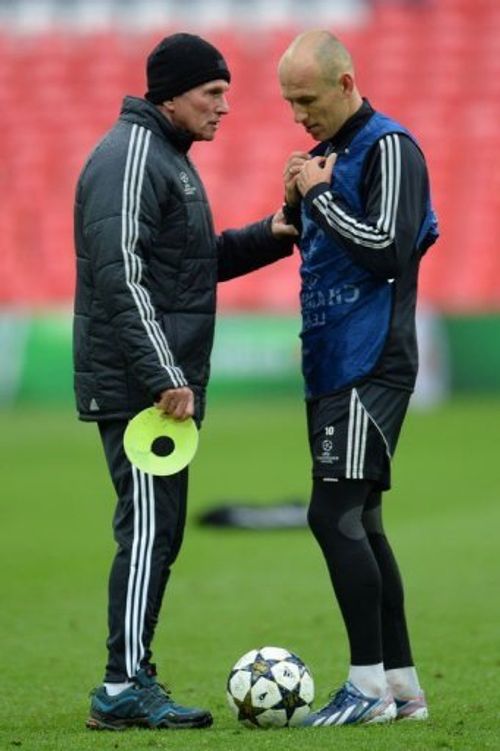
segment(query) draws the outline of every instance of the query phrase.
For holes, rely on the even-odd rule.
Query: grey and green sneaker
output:
[[[151,665],[140,670],[134,680],[134,684],[115,696],[110,696],[103,685],[91,691],[91,702],[90,715],[86,723],[87,728],[95,730],[123,730],[132,726],[156,729],[181,729],[210,727],[213,721],[212,715],[206,710],[186,707],[175,702],[172,698],[168,689],[156,681],[155,666]]]

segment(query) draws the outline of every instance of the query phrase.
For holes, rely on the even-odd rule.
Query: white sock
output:
[[[381,697],[385,695],[387,691],[387,679],[382,662],[377,664],[361,666],[357,665],[351,665],[349,671],[348,680],[365,695],[371,697]]]
[[[116,683],[104,683],[104,686],[109,696],[115,696],[119,694],[123,691],[130,687],[133,683],[126,681],[128,682]]]
[[[386,675],[389,686],[395,698],[404,701],[417,697],[421,691],[416,669],[412,666],[398,669],[393,669],[386,671]]]

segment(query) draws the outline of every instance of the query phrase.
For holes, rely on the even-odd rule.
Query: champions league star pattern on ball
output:
[[[236,662],[229,675],[227,686],[227,696],[229,705],[237,719],[243,724],[249,727],[280,727],[300,725],[309,712],[314,698],[314,684],[310,671],[300,658],[285,649],[276,647],[264,647],[248,652]]]

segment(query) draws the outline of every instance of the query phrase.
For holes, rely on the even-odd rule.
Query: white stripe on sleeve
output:
[[[394,133],[384,136],[378,143],[380,151],[381,169],[381,197],[380,214],[375,226],[361,222],[347,213],[335,202],[331,190],[327,191],[318,196],[313,200],[313,204],[323,216],[329,225],[347,239],[355,244],[375,249],[382,249],[392,244],[395,237],[395,230],[400,191],[401,177],[401,157],[400,136]]]
[[[155,350],[161,365],[167,372],[175,388],[188,384],[181,369],[175,365],[173,356],[164,333],[157,320],[149,293],[142,283],[142,261],[135,251],[139,235],[139,217],[141,193],[151,132],[137,125],[133,125],[130,138],[124,177],[122,211],[122,250],[127,286],[130,291],[147,335]]]

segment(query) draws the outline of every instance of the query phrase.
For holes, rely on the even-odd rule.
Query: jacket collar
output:
[[[327,153],[334,151],[338,153],[345,150],[349,145],[358,131],[364,126],[373,115],[375,111],[367,99],[363,99],[363,103],[359,108],[342,126],[332,138],[322,142],[312,149],[310,153],[316,155]]]
[[[120,115],[120,119],[135,123],[148,129],[165,139],[169,140],[180,152],[187,153],[191,146],[194,140],[191,134],[187,131],[182,130],[173,126],[170,122],[159,110],[155,105],[144,99],[138,97],[128,96],[124,98]]]
[[[364,126],[374,113],[374,110],[367,99],[363,99],[363,103],[359,108],[342,126],[330,141],[334,150],[338,152],[346,148],[352,140],[360,128]]]

